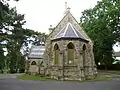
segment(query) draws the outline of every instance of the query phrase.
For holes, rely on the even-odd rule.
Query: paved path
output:
[[[25,80],[27,81],[22,80],[18,80],[14,77],[17,75],[13,75],[9,76],[5,76],[0,78],[0,90],[120,90],[120,80],[106,81],[102,82],[104,81],[98,82],[84,82],[80,83],[76,82],[64,82],[60,81],[62,82],[54,81],[31,81],[27,80],[29,81]]]
[[[0,75],[0,79],[8,79],[15,78],[20,75],[25,74],[23,73],[21,74],[3,74],[5,75],[1,74]]]
[[[114,80],[120,80],[120,75],[114,74],[103,72],[99,72],[98,75],[100,76],[112,78]]]

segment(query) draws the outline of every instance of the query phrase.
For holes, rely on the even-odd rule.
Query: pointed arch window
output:
[[[32,61],[31,65],[36,65],[38,64],[34,61]]]
[[[68,60],[68,64],[73,64],[74,62],[74,49],[75,51],[74,44],[73,43],[69,43],[67,46],[67,50]]]
[[[85,56],[86,52],[85,54],[86,49],[86,45],[84,43],[82,50],[83,48],[83,66],[85,66]]]
[[[58,64],[59,60],[59,48],[58,44],[55,44],[54,49],[54,64]]]

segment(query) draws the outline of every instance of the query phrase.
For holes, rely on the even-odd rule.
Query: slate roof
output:
[[[45,50],[45,46],[39,46],[33,45],[31,48],[30,52],[28,56],[29,59],[38,59],[43,58],[43,55]]]
[[[80,33],[81,32],[77,30],[71,23],[67,23],[67,25],[61,30],[60,31],[54,38],[54,39],[67,38],[72,38],[81,39],[87,41],[87,39],[85,39],[85,37]]]

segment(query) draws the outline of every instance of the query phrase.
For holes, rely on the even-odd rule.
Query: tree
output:
[[[5,65],[4,62],[5,57],[4,56],[4,51],[0,46],[0,73],[3,73],[4,65]]]
[[[107,65],[111,65],[113,63],[112,54],[113,50],[112,46],[118,41],[120,41],[120,29],[119,31],[120,27],[120,9],[119,4],[120,6],[120,0],[101,0],[103,1],[99,1],[95,7],[91,9],[87,10],[86,9],[83,13],[82,11],[82,15],[81,20],[80,18],[83,27],[89,36],[90,36],[94,43],[94,52],[96,64],[98,65],[98,61],[99,62],[107,67]]]
[[[2,42],[7,42],[6,47],[8,51],[8,53],[7,57],[10,57],[6,59],[8,60],[7,63],[9,63],[10,68],[9,66],[11,72],[16,72],[18,67],[18,64],[20,60],[21,55],[20,50],[22,43],[22,41],[24,37],[22,34],[23,34],[23,30],[25,29],[22,28],[22,24],[23,26],[25,22],[24,19],[24,15],[18,14],[15,8],[9,8],[9,3],[8,5],[7,0],[4,0],[0,1],[0,47],[2,51],[3,47]],[[3,52],[0,53],[1,54],[0,56],[3,55],[4,57]],[[3,60],[2,58],[1,61],[5,62],[4,58]],[[4,64],[3,62],[2,66]]]
[[[0,0],[0,67],[2,71],[2,73],[5,65],[5,59],[4,52],[3,48],[5,47],[2,42],[6,39],[6,33],[4,33],[5,21],[6,20],[5,17],[8,11],[9,11],[8,7],[8,3],[7,5],[3,0],[2,1]]]
[[[35,41],[38,41],[40,37],[43,37],[44,39],[48,36],[43,33],[36,32],[32,30],[28,29],[24,29],[22,26],[24,25],[26,21],[24,19],[24,15],[20,14],[18,14],[16,8],[10,8],[8,2],[7,4],[7,0],[4,0],[0,1],[0,63],[1,61],[0,66],[3,69],[5,67],[5,63],[7,63],[8,68],[10,69],[10,73],[15,73],[19,71],[19,72],[23,72],[25,68],[25,58],[27,55],[30,49],[29,44],[31,44]],[[4,57],[5,57],[4,55],[3,46],[7,49],[8,53],[5,59]],[[6,44],[4,45],[1,43],[6,42]],[[17,1],[19,0],[14,0]]]

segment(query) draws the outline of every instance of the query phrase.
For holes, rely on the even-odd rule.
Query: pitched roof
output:
[[[81,34],[79,30],[77,30],[69,21],[66,26],[65,24],[65,28],[64,26],[62,30],[59,31],[61,32],[57,32],[59,33],[54,37],[54,39],[67,38],[75,38],[85,40],[87,41],[87,39]]]
[[[38,59],[43,58],[43,55],[45,50],[45,46],[39,46],[33,45],[31,48],[30,52],[28,56],[29,59]]]

